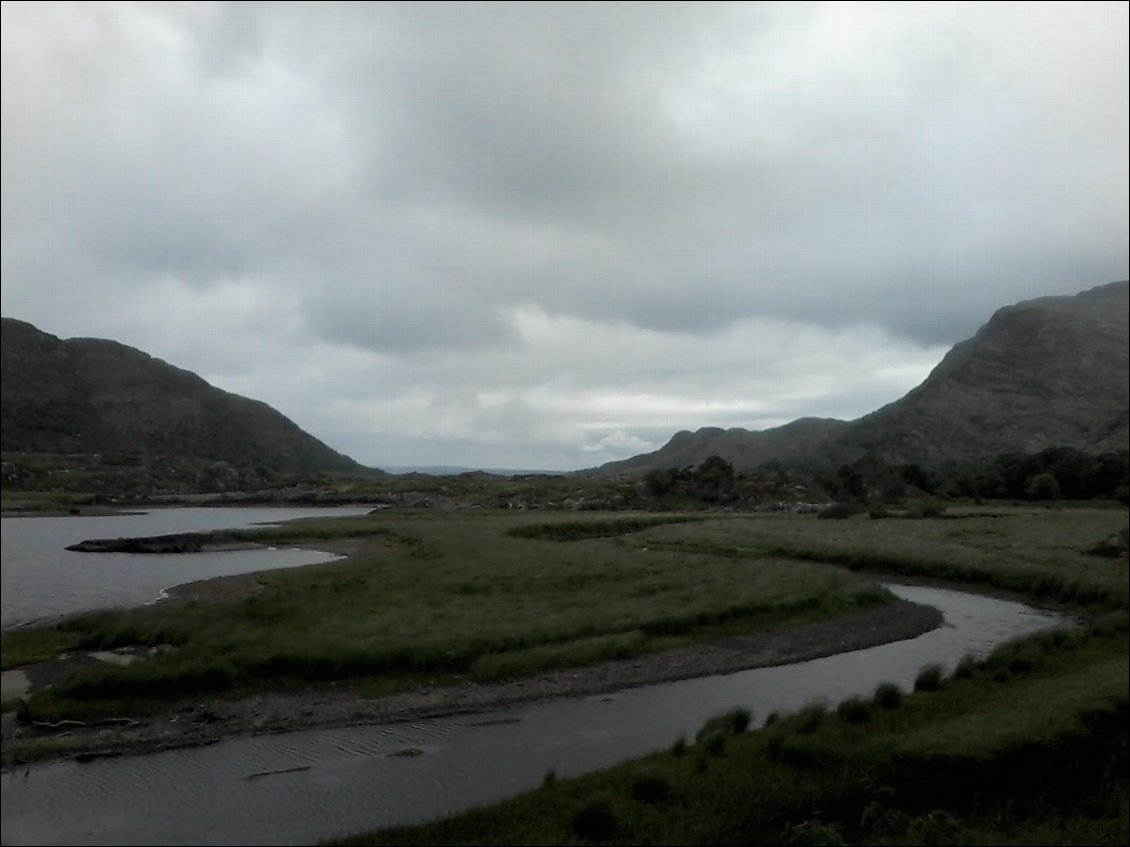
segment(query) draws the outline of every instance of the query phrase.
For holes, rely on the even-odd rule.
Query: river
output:
[[[794,710],[815,698],[834,703],[852,695],[869,695],[880,682],[891,681],[908,690],[921,666],[937,661],[951,668],[965,653],[982,657],[1003,641],[1066,622],[1062,617],[1016,603],[942,589],[891,585],[891,590],[905,599],[938,607],[946,618],[943,626],[917,638],[807,662],[630,689],[611,695],[543,701],[484,715],[463,715],[408,723],[311,730],[236,738],[208,746],[80,763],[69,761],[20,768],[3,773],[3,844],[224,845],[302,844],[372,828],[422,821],[501,799],[538,786],[549,769],[566,778],[668,747],[680,737],[690,737],[709,716],[738,705],[753,709],[756,726],[773,710]]]

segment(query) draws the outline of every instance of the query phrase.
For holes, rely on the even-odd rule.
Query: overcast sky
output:
[[[367,464],[576,469],[656,449],[678,430],[707,426],[768,428],[806,415],[853,419],[898,398],[921,381],[952,344],[972,334],[999,306],[1045,294],[1068,294],[1128,276],[1128,3],[896,4],[553,4],[4,4],[2,22],[2,312],[55,335],[112,338],[199,374],[221,388],[266,401],[329,445]]]

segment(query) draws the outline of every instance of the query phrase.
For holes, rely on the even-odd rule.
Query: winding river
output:
[[[710,715],[740,705],[753,709],[756,725],[772,710],[793,710],[816,698],[832,703],[856,694],[870,694],[878,683],[891,680],[907,690],[921,666],[937,661],[951,668],[964,654],[983,655],[1005,640],[1066,622],[1065,618],[1016,603],[942,589],[893,585],[888,587],[905,599],[938,607],[946,618],[943,626],[917,638],[803,663],[629,689],[613,695],[545,701],[481,715],[463,715],[409,723],[359,726],[241,737],[208,746],[80,763],[70,761],[22,768],[2,774],[3,844],[257,844],[300,844],[377,827],[422,821],[495,801],[538,786],[549,769],[566,778],[667,747],[681,736],[689,737]]]

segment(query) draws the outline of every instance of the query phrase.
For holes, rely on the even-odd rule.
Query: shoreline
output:
[[[215,743],[234,737],[363,724],[395,723],[458,714],[486,712],[540,700],[599,695],[630,688],[795,663],[918,637],[944,623],[939,610],[897,599],[892,602],[815,621],[691,644],[630,658],[551,670],[513,679],[482,683],[454,676],[382,696],[364,697],[356,683],[331,682],[321,687],[288,692],[263,692],[240,697],[213,696],[137,718],[126,716],[88,725],[73,721],[47,727],[18,721],[16,710],[3,713],[0,723],[0,767],[5,771],[25,764],[137,754]],[[167,589],[157,604],[236,602],[258,591],[260,571],[183,583]],[[66,678],[76,670],[98,666],[100,661],[131,661],[146,651],[120,650],[117,657],[83,652],[21,669],[29,686],[25,696]],[[382,538],[362,537],[318,541],[294,546],[349,558],[377,556],[387,550]],[[865,576],[874,580],[912,584],[920,581],[870,573]]]
[[[52,761],[138,754],[213,743],[241,736],[363,724],[395,723],[447,715],[485,712],[539,700],[598,695],[629,688],[794,663],[917,637],[943,624],[939,610],[899,600],[891,603],[808,623],[669,649],[633,658],[555,670],[493,683],[478,683],[468,680],[429,685],[368,699],[349,686],[330,683],[322,688],[282,693],[262,693],[236,699],[213,697],[134,720],[121,719],[89,725],[67,722],[63,726],[43,727],[17,722],[15,711],[3,714],[2,770]],[[199,583],[188,583],[181,597],[199,597]],[[230,576],[204,582],[226,582],[225,591],[231,590]]]

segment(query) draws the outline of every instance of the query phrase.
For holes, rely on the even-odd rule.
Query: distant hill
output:
[[[900,399],[854,422],[806,418],[774,429],[756,432],[710,428],[678,433],[661,450],[602,466],[600,472],[619,473],[698,464],[714,452],[740,469],[754,467],[770,459],[827,463],[849,462],[869,453],[890,462],[938,463],[949,460],[966,461],[1007,452],[1036,452],[1050,446],[1067,446],[1095,453],[1126,449],[1130,435],[1130,333],[1128,327],[1130,284],[1126,280],[1092,288],[1073,296],[1042,297],[1002,308],[972,337],[954,346],[922,384]]]
[[[380,469],[389,474],[400,475],[418,474],[428,476],[456,476],[466,474],[505,477],[528,476],[562,476],[569,472],[549,470],[499,468],[486,468],[467,466],[437,465],[416,465],[390,466],[386,465]]]
[[[62,340],[21,321],[3,317],[0,393],[0,447],[4,452],[160,456],[227,462],[234,466],[286,473],[361,470],[360,465],[314,438],[267,404],[220,390],[193,374],[114,341],[85,338]]]
[[[739,469],[751,468],[771,460],[778,460],[786,463],[808,457],[831,437],[850,425],[838,419],[802,418],[780,427],[759,431],[752,431],[740,428],[724,429],[709,426],[693,432],[681,431],[659,450],[603,465],[598,469],[605,473],[642,473],[652,470],[697,465],[710,455],[718,455]]]

